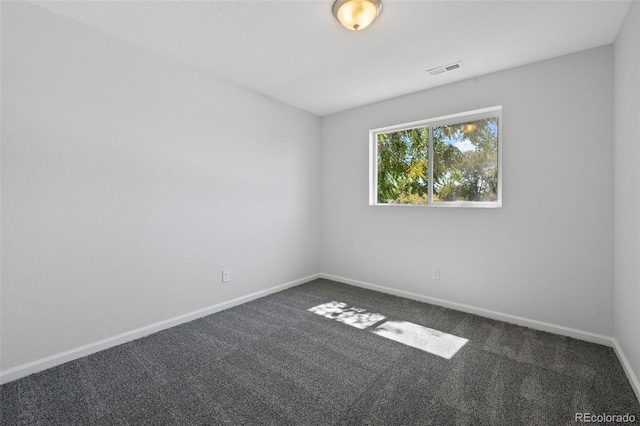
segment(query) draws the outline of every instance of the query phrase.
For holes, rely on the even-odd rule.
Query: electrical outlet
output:
[[[230,281],[231,277],[230,278],[231,270],[229,269],[223,269],[222,272],[222,283],[225,283]]]
[[[434,268],[432,271],[432,275],[431,276],[432,280],[439,280],[440,278],[440,270],[438,268]]]

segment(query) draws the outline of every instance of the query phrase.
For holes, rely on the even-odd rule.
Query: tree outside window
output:
[[[372,131],[375,142],[376,179],[375,204],[404,204],[415,205],[440,204],[498,206],[500,201],[499,138],[500,110],[478,118],[476,114],[469,114],[470,118],[428,120],[404,129],[397,125],[392,131]]]

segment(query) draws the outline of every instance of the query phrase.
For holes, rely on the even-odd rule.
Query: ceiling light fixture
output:
[[[336,0],[333,6],[333,14],[345,28],[355,31],[361,30],[367,27],[377,18],[381,11],[382,7],[381,0]]]

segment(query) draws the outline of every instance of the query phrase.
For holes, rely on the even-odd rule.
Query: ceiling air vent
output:
[[[462,68],[462,63],[463,62],[459,61],[454,63],[430,69],[428,71],[431,75],[435,75],[455,70],[461,68]]]

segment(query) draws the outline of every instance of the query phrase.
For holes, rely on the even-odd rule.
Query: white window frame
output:
[[[502,105],[492,107],[406,123],[370,130],[369,135],[370,142],[369,149],[370,160],[369,197],[369,206],[392,206],[440,208],[455,207],[488,208],[502,208],[502,148],[503,144],[502,133]],[[498,134],[497,165],[498,169],[497,196],[497,201],[433,201],[433,141],[432,128],[438,126],[484,119],[492,117],[498,117]],[[379,134],[413,129],[422,127],[429,127],[428,166],[428,202],[424,204],[378,203],[377,198],[378,167],[377,162],[377,140]]]

